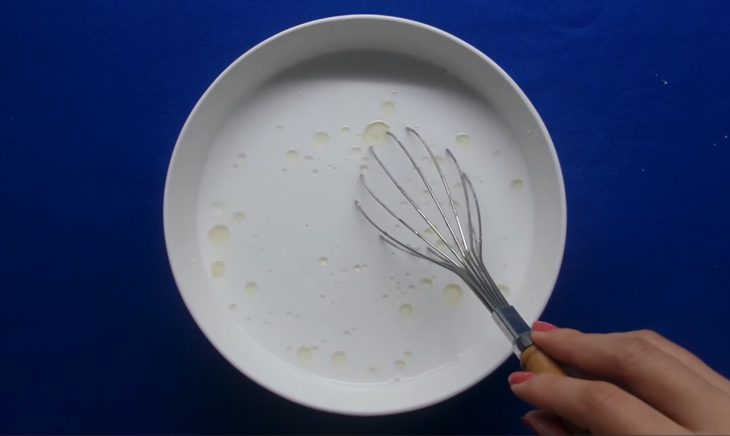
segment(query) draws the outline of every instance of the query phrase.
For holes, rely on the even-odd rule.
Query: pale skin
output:
[[[730,434],[730,381],[713,370],[691,353],[654,332],[649,331],[603,334],[585,334],[576,330],[559,328],[548,323],[538,322],[533,325],[533,339],[539,348],[565,366],[576,369],[582,377],[563,377],[550,374],[536,374],[520,371],[510,375],[509,382],[515,395],[538,408],[523,417],[523,422],[538,434],[547,436],[567,433],[564,422],[593,434]]]

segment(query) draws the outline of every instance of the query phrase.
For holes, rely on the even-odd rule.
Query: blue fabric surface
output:
[[[213,349],[188,315],[171,276],[163,243],[161,208],[165,172],[177,135],[193,105],[219,72],[258,41],[296,24],[330,15],[372,13],[402,16],[435,25],[468,41],[499,63],[521,86],[547,123],[563,165],[569,212],[567,249],[559,281],[543,319],[589,331],[652,328],[687,347],[724,374],[730,374],[730,351],[725,329],[730,303],[730,194],[730,24],[730,1],[657,1],[643,2],[383,1],[116,2],[111,1],[11,1],[0,4],[0,84],[0,200],[3,226],[0,279],[0,433],[402,433],[524,433],[519,418],[528,408],[510,394],[505,377],[518,366],[513,358],[490,377],[458,397],[426,409],[402,415],[365,419],[320,413],[283,400],[242,376]]]

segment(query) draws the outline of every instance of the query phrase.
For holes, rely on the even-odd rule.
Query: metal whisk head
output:
[[[406,127],[407,132],[414,135],[423,146],[437,171],[448,200],[443,206],[422,169],[415,160],[412,154],[395,134],[387,132],[403,152],[423,183],[438,212],[446,230],[442,231],[436,223],[428,217],[380,158],[371,145],[368,150],[380,167],[406,200],[434,234],[441,244],[433,242],[400,216],[377,195],[367,183],[363,174],[360,175],[360,182],[372,198],[406,229],[427,245],[424,253],[411,245],[398,239],[377,223],[364,209],[361,203],[356,200],[355,205],[362,214],[379,232],[384,241],[394,247],[409,254],[450,270],[462,279],[489,310],[502,330],[515,343],[515,352],[519,353],[532,344],[529,334],[529,328],[516,311],[507,301],[491,277],[483,261],[482,242],[482,219],[479,205],[472,182],[469,177],[462,169],[451,150],[446,149],[446,155],[457,171],[466,208],[466,223],[459,215],[455,199],[438,158],[428,144],[414,128]],[[453,215],[451,220],[447,214]]]

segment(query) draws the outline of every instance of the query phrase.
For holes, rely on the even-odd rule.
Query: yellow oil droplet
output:
[[[329,143],[330,139],[329,134],[319,131],[321,132],[316,132],[313,136],[312,140],[313,144],[317,149],[321,151],[325,149]]]
[[[293,149],[289,149],[286,153],[287,160],[291,162],[298,161],[300,157],[300,156],[298,151]]]
[[[393,365],[395,370],[398,371],[403,371],[406,369],[407,365],[408,364],[404,361],[399,359],[400,360],[396,360]]]
[[[210,269],[211,276],[218,278],[223,276],[225,272],[225,263],[222,261],[217,261],[213,263],[212,262]]]
[[[332,365],[336,367],[340,367],[345,366],[347,361],[347,357],[345,353],[341,351],[336,351],[338,352],[333,353],[331,357],[331,361]]]
[[[350,127],[347,125],[342,125],[341,127],[341,131],[344,132],[348,132],[350,131]]]
[[[461,133],[456,136],[456,143],[459,145],[464,146],[468,146],[471,142],[471,138],[468,134],[464,133]]]
[[[237,154],[238,155],[234,158],[233,165],[234,167],[238,167],[242,166],[245,161],[247,160],[247,155],[242,152]]]
[[[422,278],[420,282],[423,286],[430,287],[434,286],[433,285],[433,281],[432,279],[427,277],[428,278]]]
[[[518,192],[522,192],[524,187],[524,183],[523,180],[519,179],[515,179],[510,182],[510,188],[514,191]]]
[[[510,291],[509,287],[507,285],[501,284],[497,286],[500,291],[505,297],[509,295]]]
[[[216,244],[224,244],[228,242],[230,234],[228,227],[224,225],[215,225],[209,229],[208,234],[208,238],[211,243]]]
[[[395,110],[395,103],[392,101],[388,100],[381,102],[381,110],[384,112],[389,113],[393,113]]]
[[[242,222],[246,217],[245,213],[241,212],[236,212],[233,216],[234,221],[237,222]]]
[[[409,319],[412,317],[413,313],[413,307],[409,304],[404,304],[399,307],[399,313],[401,317],[405,319]]]
[[[320,257],[319,260],[319,265],[324,267],[328,265],[328,258],[326,257]]]
[[[367,125],[363,133],[363,138],[366,144],[379,145],[383,145],[386,143],[387,137],[386,133],[390,130],[390,126],[382,120],[377,120],[373,121]]]
[[[445,286],[443,292],[443,296],[445,301],[449,304],[453,305],[459,303],[462,298],[463,292],[460,286],[452,283]]]
[[[222,202],[216,202],[212,204],[211,209],[212,215],[216,217],[221,217],[225,214],[225,210],[224,206]]]
[[[407,359],[409,359],[413,357],[413,353],[410,351],[405,351],[404,353],[404,357]]]
[[[244,289],[245,294],[250,296],[259,293],[259,288],[256,282],[249,282],[245,284]]]
[[[352,150],[352,155],[356,158],[361,158],[362,156],[362,151],[361,147],[355,146],[356,147],[352,147],[351,152]]]
[[[315,168],[311,170],[311,172],[313,175],[317,175],[319,174],[319,170]]]
[[[307,362],[311,361],[313,357],[313,353],[311,349],[305,346],[304,346],[297,348],[296,355],[299,361],[303,362]]]

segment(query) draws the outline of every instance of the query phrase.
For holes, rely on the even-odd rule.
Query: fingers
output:
[[[695,429],[718,425],[730,407],[730,399],[725,393],[656,345],[658,336],[647,333],[617,334],[584,334],[570,329],[557,329],[547,332],[533,331],[533,338],[538,346],[545,352],[558,360],[591,374],[626,386],[632,393],[680,424]]]
[[[686,434],[688,431],[642,401],[613,385],[605,382],[583,380],[549,374],[534,374],[519,372],[510,377],[511,388],[517,396],[544,411],[556,414],[579,426],[595,434]],[[550,426],[550,431],[555,428]]]
[[[552,414],[542,411],[534,410],[529,412],[522,418],[522,422],[531,430],[535,433],[541,436],[562,436],[569,433],[559,418]]]
[[[724,392],[725,394],[730,395],[730,381],[709,367],[692,353],[658,334],[648,331],[641,331],[637,332],[621,333],[617,335],[639,335],[651,342],[659,349],[672,356],[708,382]]]

